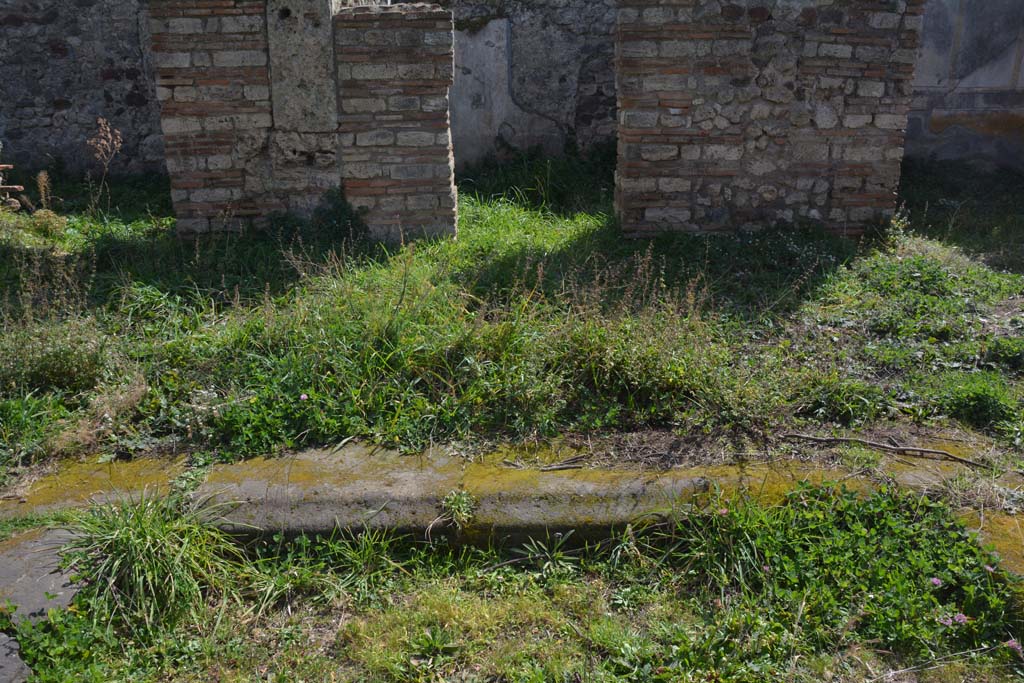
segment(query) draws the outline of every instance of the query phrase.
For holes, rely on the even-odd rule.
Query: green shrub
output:
[[[996,337],[989,345],[985,357],[988,362],[995,363],[1016,371],[1024,371],[1024,337]]]
[[[995,373],[983,372],[972,374],[957,373],[945,376],[938,401],[942,410],[952,417],[974,427],[990,428],[999,423],[1007,422],[1020,415],[1020,408],[1017,400],[1003,378]]]
[[[47,455],[46,442],[51,435],[56,424],[71,415],[59,400],[51,396],[37,396],[30,394],[20,398],[0,399],[0,485],[4,484],[9,468],[30,465],[40,460]]]
[[[37,622],[29,619],[22,619],[16,626],[12,623],[4,624],[5,616],[0,610],[0,629],[15,636],[19,644],[20,655],[32,669],[32,682],[37,683],[63,683],[73,680],[82,683],[103,683],[114,679],[102,660],[105,654],[116,650],[124,645],[110,629],[94,620],[92,615],[83,610],[52,610],[46,619]]]
[[[851,631],[866,642],[884,643],[885,649],[916,657],[957,651],[1005,640],[1006,630],[1022,626],[1019,598],[992,570],[993,556],[980,548],[947,506],[912,494],[883,489],[865,499],[850,490],[805,485],[788,495],[784,505],[769,508],[755,502],[712,500],[707,513],[682,517],[656,544],[669,546],[665,556],[674,566],[685,567],[692,583],[707,596],[732,596],[733,609],[715,617],[715,630],[690,642],[697,648],[722,647],[721,656],[749,660],[757,657],[759,648],[772,648],[777,654],[788,647],[770,632],[815,652],[844,646]],[[752,618],[770,630],[752,648],[739,637]]]
[[[32,214],[31,223],[33,230],[45,237],[51,238],[60,235],[67,227],[68,222],[67,218],[59,215],[48,209],[40,209]]]
[[[825,376],[815,376],[802,387],[796,400],[798,415],[846,425],[877,419],[887,411],[891,403],[886,393],[880,387],[858,380],[845,379],[835,374]]]
[[[74,319],[60,322],[47,322],[14,329],[0,337],[0,396],[18,397],[33,392],[63,392],[73,395],[85,392],[97,386],[103,378],[111,362],[107,338],[91,319]]]
[[[228,536],[214,527],[209,519],[214,510],[173,498],[161,498],[144,493],[137,499],[95,506],[73,515],[70,524],[74,535],[65,550],[65,561],[78,581],[84,584],[81,596],[99,618],[105,618],[111,626],[142,638],[148,638],[172,628],[184,619],[201,620],[210,597],[230,595],[234,589],[236,572],[241,553]]]

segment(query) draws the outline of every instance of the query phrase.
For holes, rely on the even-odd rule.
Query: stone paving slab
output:
[[[45,617],[49,609],[67,607],[76,592],[70,581],[70,575],[60,569],[59,550],[70,537],[70,532],[62,530],[33,530],[13,537],[0,544],[0,604],[9,601],[17,607],[14,616],[16,620],[27,619],[37,620]]]
[[[0,543],[0,604],[12,603],[15,607],[14,620],[29,619],[35,621],[45,618],[50,608],[63,608],[70,604],[76,591],[68,574],[60,569],[59,549],[71,535],[65,530],[45,530],[41,529],[22,533]],[[23,683],[31,674],[29,667],[20,659],[18,641],[0,632],[0,683]]]
[[[24,683],[31,674],[29,667],[20,659],[18,641],[0,632],[0,683]]]

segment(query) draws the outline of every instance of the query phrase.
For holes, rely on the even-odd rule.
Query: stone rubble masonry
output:
[[[625,234],[639,236],[671,231],[703,232],[777,224],[820,223],[840,233],[857,234],[890,218],[894,213],[924,0],[735,0],[620,0],[616,44],[619,133],[616,206]]]
[[[2,158],[25,173],[57,165],[77,176],[98,167],[85,145],[102,115],[124,135],[124,148],[114,161],[114,173],[164,170],[159,110],[151,68],[145,0],[1,0],[0,5],[0,139],[5,145]],[[608,142],[615,137],[616,86],[613,65],[617,0],[440,0],[454,12],[456,32],[456,73],[451,95],[454,150],[457,164],[473,164],[491,154],[506,155],[538,146],[552,156],[575,144],[585,150]],[[907,136],[907,156],[925,159],[966,159],[1024,168],[1024,3],[1020,0],[928,0],[924,23],[922,48]],[[281,139],[283,159],[310,160],[326,173],[329,159],[321,139],[296,130],[296,137]],[[293,9],[291,17],[280,18],[268,7],[268,30],[273,33],[276,19],[303,29],[296,34],[303,50],[316,22],[285,0],[276,9]],[[301,75],[302,60],[277,59],[271,37],[271,72],[291,66]],[[815,6],[808,0],[790,0],[789,5]],[[318,46],[333,49],[332,41],[320,41]]]
[[[453,21],[451,12],[433,4],[351,6],[339,10],[334,17],[335,48],[339,94],[339,129],[343,183],[348,201],[366,212],[365,219],[374,237],[395,241],[412,234],[432,235],[455,234],[457,227],[457,198],[454,180],[454,164],[449,119],[449,90],[453,81]]]
[[[273,212],[286,211],[309,217],[328,191],[342,187],[351,203],[361,210],[373,236],[391,241],[418,234],[455,234],[456,207],[448,96],[453,74],[453,24],[451,12],[430,4],[340,7],[338,0],[150,0],[149,21],[167,163],[180,232],[234,229],[251,222],[262,223]]]
[[[337,129],[337,93],[331,18],[336,0],[268,0],[266,10],[274,124],[271,139],[272,187],[289,210],[300,215],[309,215],[318,205],[327,191],[338,188],[340,176]]]
[[[0,163],[13,163],[23,172],[56,167],[79,178],[87,171],[98,175],[100,168],[86,142],[97,132],[97,119],[104,118],[123,135],[123,148],[111,164],[113,173],[141,173],[162,169],[164,156],[159,128],[159,115],[149,63],[145,22],[140,20],[138,0],[0,0],[0,141],[3,145]]]

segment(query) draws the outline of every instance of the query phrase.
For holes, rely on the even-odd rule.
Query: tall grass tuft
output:
[[[236,593],[235,575],[243,555],[229,536],[209,523],[214,509],[202,502],[196,503],[144,493],[138,498],[93,507],[73,515],[69,524],[75,535],[65,550],[65,561],[85,587],[83,591],[97,619],[106,619],[108,625],[140,638],[149,637],[187,621],[200,621],[209,601],[233,599]]]

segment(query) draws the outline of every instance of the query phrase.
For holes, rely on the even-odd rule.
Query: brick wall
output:
[[[149,11],[157,87],[173,198],[181,233],[236,228],[282,210],[309,217],[329,189],[343,187],[350,202],[362,210],[373,237],[395,241],[405,235],[455,234],[456,210],[448,95],[453,75],[453,25],[451,13],[436,5],[418,4],[337,8],[338,0],[152,0]]]
[[[434,4],[343,7],[334,17],[339,97],[339,129],[343,183],[349,202],[367,212],[365,219],[375,237],[394,240],[405,234],[454,234],[456,227],[456,195],[449,118],[449,91],[453,77],[453,25],[451,13]]]
[[[284,207],[273,195],[268,148],[272,123],[265,0],[154,0],[149,7],[150,27],[167,162],[179,232],[193,232],[229,228],[252,219],[260,219]]]
[[[669,230],[706,231],[806,221],[824,223],[836,231],[856,233],[893,215],[924,0],[818,0],[801,2],[688,0],[620,0],[616,47],[619,117],[619,160],[616,185],[616,205],[626,234],[641,235]]]

